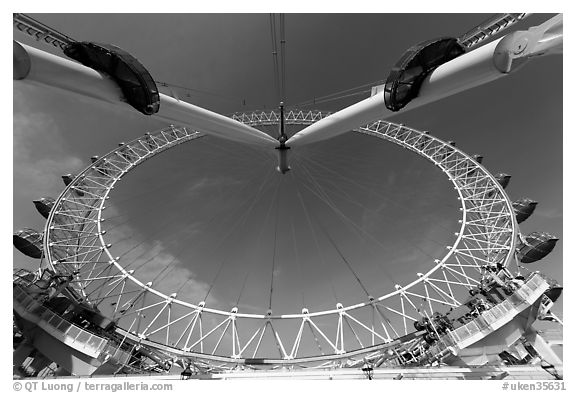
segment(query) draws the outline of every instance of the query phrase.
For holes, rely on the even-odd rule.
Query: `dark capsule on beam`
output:
[[[424,80],[431,72],[439,66],[463,54],[465,50],[458,42],[456,38],[445,37],[422,42],[408,49],[396,63],[389,74],[386,81],[384,91],[384,98],[386,107],[390,110],[395,112],[398,111],[419,95],[419,91]]]
[[[538,202],[532,200],[527,198],[523,198],[512,203],[513,208],[516,215],[516,219],[519,224],[524,221],[531,216],[535,209]]]
[[[552,234],[541,232],[532,232],[523,239],[521,243],[517,248],[519,261],[523,263],[532,263],[540,260],[549,254],[553,249],[559,239]]]
[[[42,255],[43,249],[43,236],[44,235],[33,229],[25,228],[13,234],[13,243],[16,248],[21,252],[26,255],[32,258],[40,259]]]
[[[55,199],[48,197],[44,197],[33,201],[34,204],[39,213],[45,218],[49,218],[48,217],[55,203]]]
[[[512,176],[504,173],[500,173],[496,175],[495,178],[502,187],[503,188],[505,189],[509,183]]]
[[[160,98],[158,88],[153,78],[148,71],[136,58],[120,48],[113,45],[90,42],[73,42],[66,45],[64,50],[64,54],[86,66],[91,68],[99,72],[103,72],[113,79],[120,88],[127,102],[137,110],[146,115],[151,115],[158,112],[160,105]]]

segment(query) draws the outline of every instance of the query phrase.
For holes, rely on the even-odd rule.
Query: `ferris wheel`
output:
[[[56,199],[38,201],[46,216],[45,231],[40,237],[28,232],[19,238],[29,241],[22,248],[41,243],[41,255],[58,291],[86,309],[97,329],[109,342],[101,344],[111,358],[126,350],[126,344],[131,343],[163,368],[175,364],[213,372],[238,367],[356,367],[370,364],[377,367],[407,364],[429,364],[445,356],[449,348],[448,337],[456,343],[472,339],[470,310],[488,306],[471,304],[480,290],[484,291],[488,282],[499,284],[502,290],[490,292],[495,311],[505,296],[515,292],[512,282],[518,264],[537,257],[518,227],[520,213],[529,215],[530,200],[523,204],[513,203],[504,190],[510,177],[504,174],[493,175],[482,165],[482,156],[471,156],[456,147],[454,142],[443,140],[427,132],[382,120],[382,103],[395,112],[409,103],[415,107],[461,90],[449,76],[468,72],[464,65],[484,61],[467,58],[451,49],[452,40],[428,42],[400,61],[395,75],[369,99],[334,114],[314,110],[266,111],[234,114],[230,119],[197,109],[189,116],[178,111],[180,104],[163,98],[164,112],[158,108],[153,94],[143,103],[134,98],[128,103],[147,114],[154,113],[177,124],[190,124],[198,127],[172,126],[145,134],[101,156],[94,156],[90,165],[77,174],[64,176],[66,187]],[[379,144],[391,143],[425,160],[443,174],[452,185],[457,201],[458,227],[454,232],[454,239],[442,255],[425,260],[421,271],[414,272],[410,279],[394,282],[392,287],[380,292],[366,288],[327,231],[323,231],[366,294],[365,300],[357,302],[339,302],[322,309],[299,308],[287,313],[276,313],[272,307],[273,273],[271,279],[269,308],[260,312],[245,311],[239,304],[223,310],[208,300],[191,301],[175,287],[173,291],[159,290],[159,282],[142,280],[143,261],[127,261],[115,253],[107,226],[106,211],[114,200],[114,190],[130,177],[130,172],[161,153],[170,154],[173,147],[197,144],[207,134],[278,149],[278,171],[290,177],[289,149],[329,138],[352,129]],[[312,181],[301,186],[339,214],[325,189]],[[421,66],[426,50],[442,47],[446,55],[428,68]],[[264,126],[280,126],[278,141],[258,129]],[[463,47],[475,37],[475,44],[490,34],[475,31],[462,40]],[[284,132],[284,126],[302,125],[304,130],[289,139]],[[546,290],[536,276],[526,282],[532,290]],[[313,221],[315,211],[302,203],[307,220]],[[454,71],[442,66],[454,59],[462,59]],[[95,94],[112,101],[111,94],[104,88]],[[514,59],[508,58],[497,67],[513,67]],[[416,65],[422,70],[416,79],[410,72]],[[546,236],[538,245],[548,245],[555,240]],[[467,336],[454,333],[459,327],[465,328]],[[80,53],[86,47],[78,47],[75,56],[84,59]],[[472,75],[469,83],[475,85],[477,75]],[[95,51],[111,50],[100,45]],[[14,50],[23,58],[20,46]],[[355,231],[363,230],[352,222]],[[534,295],[526,289],[526,298]],[[504,26],[511,22],[498,20]]]

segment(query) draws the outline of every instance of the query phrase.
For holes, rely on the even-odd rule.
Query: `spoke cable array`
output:
[[[395,290],[362,303],[345,305],[338,303],[336,309],[288,314],[248,314],[236,309],[225,311],[210,307],[206,304],[196,305],[158,291],[154,286],[137,280],[138,266],[135,272],[127,270],[111,253],[102,224],[102,211],[116,182],[132,169],[149,158],[172,147],[201,136],[182,128],[170,128],[136,139],[95,161],[69,184],[57,200],[47,222],[44,239],[47,263],[58,273],[75,275],[70,287],[79,296],[119,316],[118,333],[132,337],[131,330],[136,327],[134,338],[151,347],[193,359],[195,363],[218,367],[213,362],[237,362],[252,355],[270,364],[326,363],[345,358],[350,359],[367,354],[382,354],[385,348],[400,339],[409,344],[418,337],[410,334],[412,322],[420,318],[424,307],[431,312],[459,305],[464,292],[478,284],[484,265],[507,264],[513,257],[517,231],[511,204],[495,179],[473,159],[454,147],[430,135],[385,121],[379,121],[360,128],[358,132],[398,144],[432,161],[453,183],[460,198],[462,214],[461,227],[456,239],[443,258],[431,260],[430,271],[421,274],[411,283],[396,282]],[[297,196],[312,235],[311,241],[319,248],[319,240],[315,234],[313,219],[299,188],[303,188],[332,206],[334,200],[328,195],[334,187],[314,183],[314,176],[304,163],[299,167],[303,182],[291,174],[289,178],[297,184]],[[321,118],[318,112],[291,114],[293,122]],[[245,271],[238,300],[248,286],[249,271]],[[257,115],[264,123],[271,122],[273,114],[261,112]],[[255,123],[254,114],[239,114],[239,118]],[[307,330],[316,347],[305,344]],[[104,308],[103,297],[113,300]],[[274,204],[273,200],[268,207],[270,214]]]

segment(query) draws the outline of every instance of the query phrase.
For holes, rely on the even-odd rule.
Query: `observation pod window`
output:
[[[410,48],[400,59],[395,65],[387,78],[384,92],[385,104],[388,109],[392,111],[398,111],[408,104],[411,100],[418,96],[421,85],[427,75],[439,66],[463,54],[465,51],[455,38],[441,38],[433,40],[425,41]]]
[[[35,206],[38,211],[44,218],[48,218],[50,212],[53,207],[55,202],[54,198],[46,197],[44,197],[37,200],[34,200],[33,202]]]
[[[504,189],[507,187],[510,181],[511,177],[510,175],[504,173],[500,173],[495,176],[495,177],[498,182],[502,187]]]
[[[66,186],[70,185],[74,180],[77,176],[73,174],[67,174],[62,176],[63,181]],[[85,196],[84,192],[79,186],[80,185],[84,185],[82,181],[79,181],[78,185],[74,188],[75,194],[81,197]]]
[[[523,198],[523,199],[513,202],[512,206],[516,215],[516,219],[519,224],[529,218],[535,210],[536,206],[538,202],[531,200],[527,198]]]
[[[147,115],[151,115],[158,112],[160,104],[160,98],[158,89],[151,75],[141,63],[134,57],[125,51],[117,47],[112,45],[87,42],[76,42],[67,45],[63,52],[69,57],[88,67],[107,74],[114,79],[121,89],[124,96],[129,104],[139,111]]]
[[[37,231],[33,229],[23,229],[13,234],[13,243],[16,248],[21,252],[26,255],[32,258],[40,259],[42,257],[43,249],[43,235]]]
[[[549,254],[554,248],[559,239],[553,235],[548,233],[534,232],[525,237],[523,244],[519,247],[518,251],[520,262],[525,263],[532,263],[540,260]]]
[[[552,302],[556,302],[559,298],[561,295],[563,291],[563,287],[560,285],[556,284],[548,289],[544,293]]]

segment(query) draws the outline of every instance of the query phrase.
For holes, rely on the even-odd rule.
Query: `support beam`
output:
[[[560,14],[546,22],[529,30],[510,34],[458,57],[436,68],[423,82],[418,96],[398,113],[401,113],[498,79],[515,70],[533,56],[561,53],[563,42],[562,15]],[[352,130],[374,121],[387,118],[397,113],[387,109],[384,100],[384,89],[382,89],[371,97],[339,111],[307,127],[294,135],[286,142],[286,146],[298,146],[327,139]]]
[[[551,347],[550,343],[545,340],[534,328],[530,328],[527,332],[526,339],[534,348],[538,353],[539,356],[545,361],[555,367],[562,367],[564,362],[560,358]]]
[[[132,107],[125,102],[121,90],[112,79],[94,70],[72,61],[14,41],[13,48],[13,79],[24,83],[51,88],[68,93],[92,102],[101,102],[123,108],[128,111],[134,111]],[[278,147],[278,141],[265,133],[227,117],[160,93],[160,110],[151,117],[170,124],[183,125],[197,131],[208,134],[245,143],[271,147]]]

